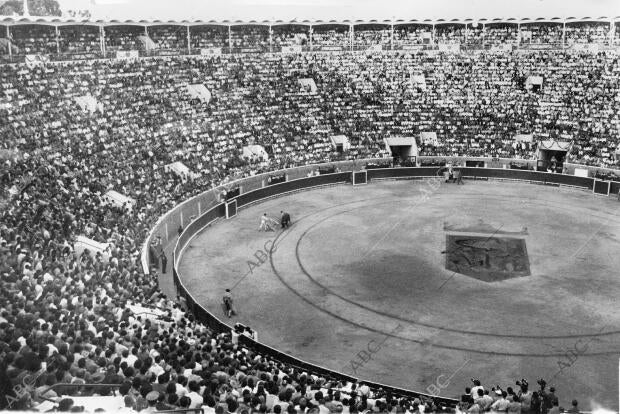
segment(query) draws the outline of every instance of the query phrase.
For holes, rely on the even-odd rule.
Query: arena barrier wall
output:
[[[176,242],[173,252],[173,281],[179,296],[184,298],[188,309],[197,319],[217,332],[229,332],[232,328],[201,306],[184,286],[178,271],[178,262],[184,249],[195,235],[217,220],[225,216],[225,204],[219,201],[219,193],[226,187],[237,186],[241,187],[241,193],[235,198],[240,208],[274,197],[323,186],[350,183],[352,176],[351,171],[357,171],[367,163],[385,163],[386,159],[363,160],[307,166],[278,171],[287,175],[287,181],[278,184],[266,185],[266,179],[275,172],[263,174],[239,180],[203,193],[181,204],[161,218],[150,236],[163,231],[167,241],[175,237],[177,226],[188,223]],[[429,395],[422,393],[361,380],[336,371],[306,362],[242,335],[239,340],[242,345],[276,360],[315,374],[341,380],[362,382],[375,389],[380,388],[401,397],[420,397],[433,398],[437,403],[452,407],[457,404],[457,400]],[[563,185],[592,191],[594,186],[594,178],[515,169],[461,167],[464,177],[485,179],[514,180],[540,184]],[[397,179],[413,179],[440,176],[440,167],[383,168],[367,170],[368,180]],[[346,172],[338,172],[331,174],[308,176],[309,172],[318,170],[321,166],[334,166],[339,169],[350,167]],[[620,188],[620,183],[612,183],[612,188]],[[143,250],[148,252],[148,239]]]
[[[161,217],[153,226],[142,247],[141,260],[142,269],[145,274],[150,274],[150,243],[159,235],[165,248],[177,238],[179,227],[183,228],[199,216],[220,203],[222,191],[240,186],[242,196],[251,191],[263,188],[266,184],[269,176],[276,174],[286,174],[287,182],[307,177],[310,172],[316,173],[320,168],[333,167],[342,171],[360,170],[366,163],[379,162],[385,162],[385,158],[369,158],[371,159],[351,160],[307,165],[269,172],[228,182],[190,198],[176,206]]]
[[[559,185],[581,188],[587,190],[593,190],[594,179],[587,177],[578,177],[569,175],[514,169],[492,168],[458,167],[463,173],[463,178],[472,178],[493,179],[523,181],[540,184]],[[410,178],[417,178],[438,176],[440,167],[409,167],[407,168],[396,168],[374,169],[368,170],[368,180],[387,179]]]

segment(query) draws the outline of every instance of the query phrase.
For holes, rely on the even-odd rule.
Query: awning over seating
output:
[[[351,145],[348,137],[344,135],[338,135],[334,136],[331,136],[330,139],[332,144],[335,149],[339,146],[337,145],[342,145],[342,150],[345,151],[349,150]]]
[[[98,108],[102,113],[103,109],[102,103],[101,105],[96,98],[89,94],[90,95],[79,96],[74,98],[75,101],[82,110],[87,110],[91,113],[94,113]]]
[[[139,36],[138,37],[138,38],[142,44],[146,51],[152,50],[159,49],[159,45],[154,42],[150,37],[143,35]]]
[[[537,76],[531,75],[533,76],[528,76],[526,80],[526,87],[531,87],[531,85],[535,85],[542,86],[543,82],[543,77],[541,76]]]
[[[89,238],[85,236],[77,236],[74,246],[75,253],[80,256],[87,248],[93,257],[96,253],[101,253],[106,260],[110,257],[108,249],[109,245],[108,243],[101,243]]]
[[[570,142],[561,142],[553,140],[546,140],[540,142],[538,148],[542,150],[559,151],[568,151],[570,148],[572,143]]]
[[[172,171],[178,176],[184,179],[195,179],[198,175],[194,173],[186,166],[182,162],[177,161],[167,165],[163,168],[167,172]]]
[[[309,92],[315,93],[317,91],[317,87],[315,82],[313,79],[309,78],[300,78],[298,81],[302,87],[308,91]]]
[[[387,145],[392,146],[415,146],[417,147],[416,143],[415,138],[411,137],[388,137],[390,138],[385,138],[385,141]]]
[[[411,76],[411,86],[419,88],[423,90],[426,90],[426,85],[425,76],[422,74],[416,74]]]
[[[136,202],[137,201],[133,199],[113,190],[109,190],[104,196],[104,200],[119,207],[123,208],[127,208],[128,210],[132,210]]]
[[[269,157],[264,147],[260,145],[248,145],[243,147],[242,151],[243,157],[251,159],[257,159],[255,158],[261,159],[264,161],[268,161]]]
[[[201,84],[192,84],[187,86],[187,92],[192,98],[197,99],[203,102],[209,103],[212,97],[211,92],[207,89],[205,85]]]

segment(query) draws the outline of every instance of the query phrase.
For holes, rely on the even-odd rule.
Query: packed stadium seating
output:
[[[224,26],[196,26],[191,28],[190,27],[191,41],[191,46],[193,51],[199,51],[203,48],[222,48],[228,46],[228,27]]]
[[[136,411],[156,402],[159,408],[214,407],[218,401],[233,407],[305,406],[304,394],[313,405],[348,405],[350,413],[370,407],[435,410],[433,400],[394,399],[389,393],[306,374],[238,345],[236,334],[216,334],[196,321],[178,302],[163,296],[156,283],[157,272],[146,275],[139,264],[139,250],[155,220],[179,202],[235,176],[247,176],[278,168],[336,159],[329,138],[340,133],[349,137],[353,148],[344,157],[359,158],[388,154],[382,140],[388,136],[418,136],[420,132],[437,132],[438,144],[421,144],[421,155],[461,155],[534,159],[537,140],[574,140],[570,161],[597,166],[619,166],[614,156],[620,140],[620,62],[616,53],[544,50],[527,52],[494,51],[466,54],[408,51],[381,53],[227,54],[209,57],[181,56],[134,60],[83,60],[71,62],[5,65],[0,72],[0,136],[0,149],[21,155],[3,161],[0,177],[3,206],[0,223],[0,394],[10,395],[13,408],[29,406],[30,393],[19,394],[14,386],[38,372],[33,384],[41,396],[110,394],[114,387],[98,385],[75,389],[48,389],[56,383],[115,384]],[[313,45],[319,49],[351,45],[347,25],[314,28],[311,39],[304,26],[274,29],[272,34],[264,27],[245,25],[231,29],[232,48],[268,52],[270,37],[276,46]],[[434,37],[437,42],[495,45],[520,39],[513,25],[497,25],[484,29],[439,25]],[[50,26],[12,26],[13,43],[27,54],[56,53],[56,33]],[[61,54],[92,51],[99,47],[98,30],[61,26],[58,39]],[[143,26],[111,26],[105,28],[107,50],[144,50]],[[191,49],[228,46],[228,29],[224,25],[191,28]],[[186,31],[174,25],[149,28],[148,35],[162,49],[185,49]],[[394,27],[394,45],[428,43],[430,34],[428,25],[403,25]],[[354,46],[390,45],[390,31],[381,25],[354,30]],[[561,25],[540,24],[528,27],[527,43],[562,42]],[[606,40],[600,26],[582,25],[566,33],[573,42]],[[74,254],[74,239],[81,235],[109,246],[105,254]],[[271,156],[268,164],[242,157],[240,149],[247,144],[262,144]],[[131,210],[106,203],[102,196],[111,189],[137,200]],[[180,177],[163,167],[178,160],[201,176],[194,180]],[[202,83],[214,97],[207,103],[191,98],[186,86]],[[524,79],[531,75],[542,76],[545,85],[538,91],[528,88]],[[84,110],[75,100],[85,96],[97,102],[97,110]],[[298,84],[301,78],[313,78],[318,90],[309,91]],[[516,142],[515,134],[534,134],[534,142]],[[423,83],[413,82],[413,75],[424,77]]]
[[[60,53],[63,54],[90,53],[96,53],[100,50],[99,29],[93,26],[83,26],[63,26],[59,28],[59,45]]]

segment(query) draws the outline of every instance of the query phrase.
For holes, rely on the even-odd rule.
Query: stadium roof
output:
[[[555,17],[548,18],[542,17],[533,19],[527,18],[519,19],[513,18],[475,19],[441,19],[409,20],[401,19],[380,21],[375,19],[369,20],[317,20],[289,21],[277,20],[273,21],[267,20],[260,21],[256,20],[234,20],[224,20],[220,21],[214,20],[205,21],[201,20],[190,21],[186,20],[181,21],[167,20],[111,20],[107,21],[101,20],[94,21],[90,20],[63,19],[56,17],[0,17],[0,26],[27,25],[35,24],[40,25],[63,26],[77,25],[94,26],[160,26],[164,25],[197,26],[209,25],[234,26],[261,25],[265,26],[292,25],[318,26],[323,25],[398,25],[417,24],[421,25],[466,24],[476,23],[485,24],[506,24],[561,23],[599,22],[620,21],[620,16],[614,17],[601,16],[596,18],[587,16],[582,18],[572,17],[565,18]]]
[[[452,20],[491,21],[495,19],[521,21],[525,19],[535,20],[542,17],[546,19],[556,18],[562,20],[570,17],[598,19],[603,15],[607,19],[620,20],[620,1],[616,0],[405,0],[173,0],[58,0],[63,11],[74,10],[89,10],[93,21],[170,22],[261,22],[288,22],[293,21],[305,23],[319,21],[355,22],[411,20],[422,21]]]

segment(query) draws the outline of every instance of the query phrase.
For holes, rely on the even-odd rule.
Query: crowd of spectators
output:
[[[140,50],[144,49],[144,43],[140,41],[140,36],[145,36],[145,31],[143,27],[137,26],[109,26],[104,28],[106,44],[106,50],[114,51]]]
[[[60,53],[64,54],[87,53],[97,53],[101,50],[100,39],[100,31],[98,27],[94,26],[86,26],[81,25],[77,26],[63,26],[59,28],[59,45]]]
[[[186,27],[171,25],[163,25],[159,26],[155,26],[149,27],[148,32],[149,38],[156,44],[158,49],[183,51],[187,51],[187,29]]]
[[[572,160],[602,166],[618,165],[613,156],[620,139],[617,126],[620,121],[620,62],[614,53],[531,52],[482,53],[474,56],[442,53],[365,53],[175,57],[134,60],[93,60],[36,66],[6,64],[1,72],[0,149],[14,151],[21,156],[3,162],[0,178],[6,204],[0,215],[0,394],[10,395],[27,375],[40,374],[33,385],[44,396],[75,393],[75,388],[47,389],[57,383],[117,384],[130,409],[204,406],[208,412],[254,410],[260,412],[334,411],[391,410],[417,412],[434,410],[433,401],[400,399],[360,384],[342,384],[293,369],[240,346],[235,334],[216,334],[196,321],[179,303],[163,296],[156,283],[157,271],[146,275],[140,265],[140,248],[155,220],[180,201],[234,177],[251,175],[285,166],[309,164],[333,159],[330,136],[344,134],[350,138],[352,149],[344,156],[358,158],[387,154],[382,139],[388,136],[416,136],[425,131],[437,132],[438,144],[421,144],[422,155],[473,155],[530,159],[535,156],[536,141],[543,139],[573,140]],[[110,246],[104,252],[75,253],[75,238],[81,235]],[[242,157],[243,145],[262,144],[270,154],[269,162],[253,161]],[[131,209],[106,202],[102,196],[111,189],[136,200]],[[183,163],[198,176],[189,180],[163,168],[175,160]],[[188,95],[187,85],[202,84],[213,94],[209,103]],[[545,82],[538,92],[524,85],[523,78],[531,74],[542,76]],[[92,111],[82,108],[75,100],[86,95],[99,104]],[[110,387],[89,386],[79,393],[109,395]],[[533,133],[534,143],[515,142],[516,133]],[[317,90],[302,88],[299,79],[313,79]],[[118,47],[125,48],[137,35],[132,31]],[[329,44],[330,31],[319,34],[320,44]],[[15,404],[28,404],[29,394],[19,397]],[[236,37],[239,46],[247,45],[250,38]],[[265,40],[263,30],[253,36]],[[349,33],[336,31],[336,39]]]
[[[389,46],[391,43],[391,30],[390,26],[382,25],[359,25],[354,27],[354,46],[365,46],[378,45]]]
[[[394,45],[419,45],[432,42],[433,29],[432,25],[398,25],[394,27]]]
[[[349,26],[341,25],[333,25],[329,26],[318,26],[313,28],[312,35],[312,44],[316,51],[325,48],[334,48],[332,47],[346,48],[350,47],[351,43]]]
[[[519,30],[517,24],[490,24],[484,26],[483,35],[484,43],[492,46],[507,45],[515,45],[519,43]]]
[[[419,45],[455,44],[475,48],[499,46],[537,47],[541,45],[551,45],[555,47],[569,47],[575,44],[588,44],[609,45],[612,32],[608,23],[594,22],[571,22],[564,27],[561,23],[529,23],[519,26],[513,23],[475,23],[461,24],[447,23],[434,25],[428,24],[396,24],[393,28],[386,24],[358,24],[353,27],[353,46],[359,48],[380,45],[385,49]],[[216,25],[190,26],[190,42],[192,53],[196,54],[206,48],[232,48],[232,52],[277,52],[286,46],[309,46],[311,35],[315,50],[351,48],[351,27],[345,24],[329,24],[310,26],[295,24],[284,24],[271,26],[247,24],[231,26],[229,39],[229,27]],[[22,54],[56,54],[56,35],[54,26],[34,25],[10,26],[11,38]],[[98,27],[84,25],[60,26],[59,46],[61,54],[100,52]],[[148,26],[148,38],[153,42],[155,49],[187,52],[187,26],[169,24]],[[138,36],[146,36],[144,26],[105,26],[106,46],[111,50],[143,50],[145,45],[138,41]],[[620,35],[616,26],[615,43],[619,43]],[[0,29],[0,36],[5,37],[6,30]]]
[[[229,30],[227,26],[194,26],[190,28],[191,47],[194,52],[201,50],[199,49],[218,48],[223,48],[228,46],[229,40]]]
[[[560,403],[554,387],[547,388],[547,382],[543,379],[537,380],[538,386],[536,390],[524,378],[516,382],[516,390],[510,386],[504,390],[499,386],[494,386],[489,389],[484,387],[478,379],[472,379],[473,387],[466,387],[465,392],[461,398],[456,412],[474,414],[484,412],[503,413],[558,414],[563,411],[572,414],[578,414],[580,411],[577,400],[571,400],[571,408],[560,407]]]
[[[562,43],[563,29],[563,25],[559,23],[554,24],[529,24],[521,26],[521,43],[538,44],[554,44],[558,45]]]
[[[22,54],[53,54],[57,53],[56,34],[54,26],[26,25],[19,25],[11,28],[12,41]]]
[[[260,52],[266,52],[270,51],[270,35],[268,26],[258,25],[247,25],[245,26],[233,26],[231,29],[230,47],[236,50],[241,50],[245,49]]]
[[[466,36],[466,29],[464,25],[441,24],[442,25],[436,25],[435,28],[434,41],[439,44],[464,44]]]
[[[593,43],[604,44],[609,42],[610,26],[602,23],[584,23],[582,24],[567,25],[565,29],[565,36],[566,44],[570,45],[577,43]]]
[[[275,51],[279,51],[282,47],[295,46],[306,46],[309,44],[310,32],[309,26],[297,25],[277,25],[272,27],[272,44]]]

